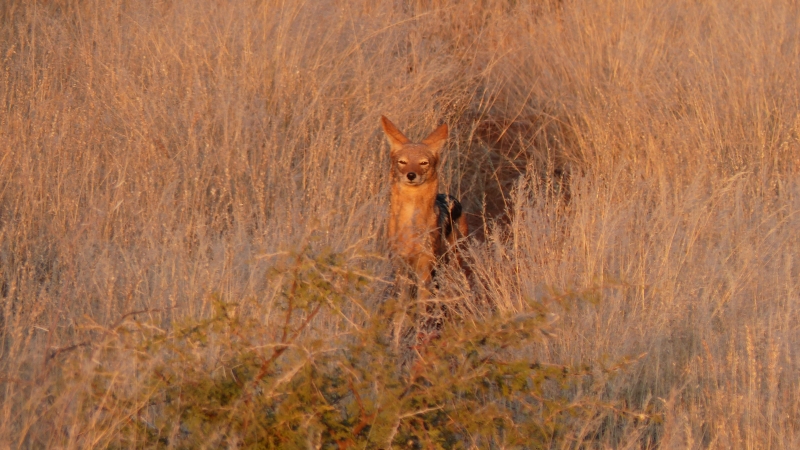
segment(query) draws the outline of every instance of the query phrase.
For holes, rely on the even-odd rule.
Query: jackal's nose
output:
[[[407,175],[407,177],[409,181],[413,181],[416,177],[417,175],[413,172],[409,172]]]

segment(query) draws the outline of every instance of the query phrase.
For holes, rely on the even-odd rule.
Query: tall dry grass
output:
[[[570,300],[554,316],[547,344],[531,351],[538,360],[559,364],[639,358],[625,374],[607,381],[603,392],[633,409],[660,413],[661,422],[609,432],[596,446],[654,446],[668,448],[796,448],[800,415],[798,266],[800,218],[800,11],[794,1],[529,1],[487,0],[467,5],[452,1],[98,1],[8,1],[0,5],[0,335],[0,440],[2,447],[92,446],[114,431],[81,423],[71,404],[52,396],[65,374],[57,368],[62,356],[92,345],[129,312],[169,328],[174,321],[208,316],[214,294],[228,301],[250,300],[246,313],[262,319],[269,340],[277,290],[269,275],[276,254],[312,244],[370,256],[359,264],[378,278],[390,279],[383,242],[387,197],[387,154],[376,120],[384,113],[415,137],[444,120],[453,128],[442,183],[464,200],[476,237],[470,245],[476,284],[459,292],[463,303],[493,302],[498,314],[525,312],[533,302],[554,296]],[[321,317],[318,329],[338,334],[361,310]],[[121,364],[102,368],[123,377],[134,368]],[[381,301],[373,294],[367,310]]]

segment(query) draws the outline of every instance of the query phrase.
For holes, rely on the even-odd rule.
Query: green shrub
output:
[[[365,297],[369,279],[348,267],[343,256],[326,251],[309,257],[309,251],[285,256],[285,264],[275,269],[273,276],[282,283],[279,322],[267,324],[242,312],[242,306],[214,299],[215,311],[209,319],[188,320],[165,331],[147,322],[128,321],[118,327],[100,355],[136,359],[136,369],[123,384],[120,373],[103,372],[97,364],[82,414],[92,415],[95,426],[110,428],[105,444],[112,447],[367,448],[409,447],[416,448],[547,448],[576,436],[598,436],[632,420],[650,420],[652,416],[634,415],[602,400],[602,379],[625,367],[624,362],[604,371],[588,366],[571,367],[533,362],[533,349],[543,344],[546,312],[541,305],[529,314],[446,324],[438,335],[423,337],[411,348],[394,349],[387,338],[393,307],[362,315],[349,332],[324,336],[319,317],[346,310],[348,301]],[[85,358],[85,354],[76,353],[71,358]]]

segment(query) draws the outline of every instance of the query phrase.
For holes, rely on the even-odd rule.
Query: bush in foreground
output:
[[[319,317],[349,308],[352,300],[364,297],[369,280],[346,266],[341,255],[325,252],[313,256],[303,253],[286,256],[287,264],[275,274],[283,286],[280,308],[283,321],[270,327],[240,312],[245,308],[216,299],[214,315],[204,320],[190,320],[165,330],[152,323],[128,320],[108,332],[110,336],[92,350],[70,353],[61,364],[65,381],[50,397],[74,400],[76,421],[81,427],[63,435],[85,445],[80,436],[90,437],[94,445],[117,447],[148,447],[327,448],[408,446],[414,448],[548,448],[561,441],[614,440],[614,430],[631,425],[653,425],[658,416],[631,412],[603,398],[605,380],[628,366],[624,361],[602,370],[590,364],[572,367],[543,364],[530,360],[530,350],[545,340],[546,312],[540,305],[534,313],[447,324],[438,336],[421,336],[415,347],[394,349],[386,333],[394,311],[391,299],[347,332],[323,337],[315,331]],[[123,367],[128,360],[130,371],[105,371],[104,367]],[[84,382],[88,366],[92,383]]]

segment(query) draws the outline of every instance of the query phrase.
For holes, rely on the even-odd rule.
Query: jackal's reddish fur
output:
[[[397,258],[413,270],[420,293],[428,293],[436,261],[449,251],[455,252],[457,240],[467,235],[467,223],[459,202],[451,196],[438,193],[438,167],[440,153],[448,137],[448,128],[446,124],[440,126],[419,143],[412,142],[391,122],[382,115],[381,124],[391,146],[391,187],[388,235],[390,247],[393,257]]]

